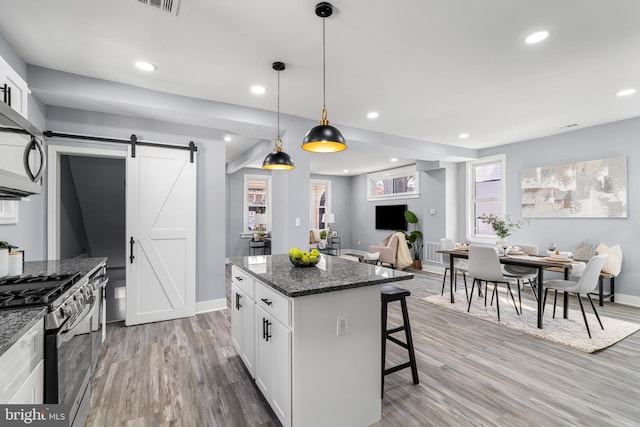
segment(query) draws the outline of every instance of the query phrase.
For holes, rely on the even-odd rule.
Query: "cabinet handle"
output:
[[[5,83],[0,89],[1,90],[3,91],[3,101],[5,104],[9,104],[8,99],[9,86]]]
[[[235,279],[239,281],[243,281],[243,278],[240,276],[235,276]]]
[[[265,319],[266,321],[266,330],[265,339],[268,343],[269,339],[273,336],[270,333],[269,328],[272,324],[272,323]]]
[[[243,306],[240,303],[241,294],[236,293],[236,309],[238,310]]]
[[[263,317],[262,325],[263,327],[263,339],[266,339],[267,331],[266,332],[266,327],[267,319]]]
[[[270,302],[267,298],[261,298],[261,302],[262,301],[269,306],[271,306],[273,304],[271,300]]]

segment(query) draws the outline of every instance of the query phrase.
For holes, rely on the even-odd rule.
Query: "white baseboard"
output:
[[[636,307],[640,307],[640,297],[637,296],[621,294],[615,293],[615,304],[619,304],[631,306]],[[608,301],[607,297],[604,301]]]
[[[214,311],[225,309],[227,308],[227,302],[225,297],[221,299],[202,301],[196,302],[196,314],[199,314]]]
[[[423,263],[422,268],[423,271],[431,272],[433,273],[440,274],[444,274],[445,268],[445,267]]]

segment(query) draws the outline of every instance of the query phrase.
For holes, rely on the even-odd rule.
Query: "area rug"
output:
[[[499,290],[500,296],[500,310],[501,320],[498,322],[495,304],[484,306],[484,298],[474,296],[469,314],[480,319],[570,347],[585,352],[592,353],[606,348],[634,333],[640,329],[640,325],[629,322],[606,317],[599,315],[605,329],[601,329],[594,314],[590,313],[591,309],[588,301],[583,301],[592,337],[589,339],[580,310],[569,310],[569,319],[562,318],[562,304],[559,300],[555,320],[552,316],[553,305],[548,302],[545,311],[543,329],[537,329],[537,306],[534,300],[522,300],[523,315],[517,315],[511,299],[507,300],[504,290]],[[456,294],[456,302],[451,305],[449,293],[442,295],[434,295],[423,298],[426,302],[467,314],[467,303],[463,293]]]

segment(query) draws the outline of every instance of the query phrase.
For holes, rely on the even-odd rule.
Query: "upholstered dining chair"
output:
[[[581,299],[581,295],[586,295],[591,305],[595,315],[602,329],[604,328],[589,293],[597,288],[601,270],[606,260],[607,254],[602,255],[597,255],[591,258],[577,281],[578,282],[558,279],[550,280],[544,282],[544,293],[543,308],[546,301],[547,293],[549,289],[554,290],[554,305],[553,316],[555,319],[555,312],[558,290],[570,294],[575,294],[579,303],[589,338],[592,338],[584,309]],[[565,311],[569,307],[564,307]]]
[[[449,273],[454,275],[454,291],[457,291],[457,272],[462,273],[464,281],[466,298],[468,302],[469,299],[467,286],[466,275],[468,271],[467,268],[467,262],[461,259],[454,259],[454,271]],[[441,297],[444,293],[447,275],[447,273],[450,269],[450,255],[446,254],[442,254],[442,261],[446,265],[442,284]],[[439,250],[451,250],[455,249],[455,243],[453,239],[445,238],[440,238]]]
[[[505,276],[509,278],[515,278],[518,283],[518,291],[520,311],[522,313],[522,308],[521,289],[526,281],[529,285],[536,301],[537,301],[537,295],[534,287],[534,283],[537,283],[537,269],[528,267],[512,265],[504,265],[503,268]],[[524,244],[517,245],[524,254],[529,255],[538,255],[538,247],[533,245]]]
[[[471,244],[469,247],[468,268],[468,275],[474,278],[470,294],[469,295],[468,311],[469,313],[473,295],[473,293],[476,282],[481,286],[483,280],[486,284],[484,295],[486,307],[488,288],[488,282],[494,283],[494,287],[492,295],[492,301],[495,296],[498,319],[500,322],[500,316],[498,292],[498,283],[502,283],[506,284],[508,293],[511,297],[516,313],[520,315],[511,288],[511,284],[517,284],[516,279],[505,277],[499,260],[497,248],[493,246],[480,246]]]

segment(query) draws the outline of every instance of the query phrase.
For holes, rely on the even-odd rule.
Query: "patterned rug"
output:
[[[589,339],[580,310],[569,310],[569,319],[562,318],[562,304],[559,298],[555,319],[552,318],[553,304],[553,298],[548,298],[545,310],[543,329],[537,329],[537,306],[535,301],[523,299],[522,303],[523,315],[517,315],[511,299],[507,300],[503,289],[499,289],[501,322],[497,320],[496,304],[484,306],[484,298],[474,296],[469,314],[480,319],[507,327],[579,350],[590,353],[604,349],[612,345],[639,330],[640,325],[599,315],[605,329],[601,329],[587,299],[583,302],[592,338]],[[463,293],[457,292],[455,305],[450,303],[449,293],[424,297],[424,301],[467,314],[467,303]],[[517,302],[517,290],[515,296]]]

